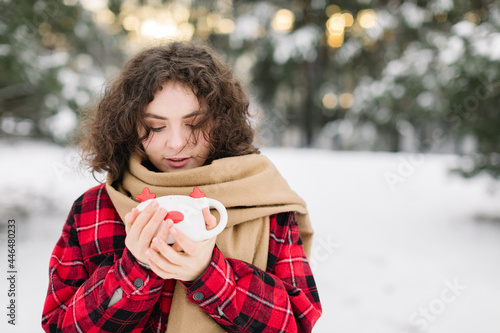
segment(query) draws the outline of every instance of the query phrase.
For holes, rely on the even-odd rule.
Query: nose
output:
[[[188,136],[187,138],[187,133],[180,128],[178,127],[172,127],[169,132],[169,134],[167,138],[166,137],[166,142],[167,148],[177,152],[177,151],[181,151],[185,146],[187,142]]]

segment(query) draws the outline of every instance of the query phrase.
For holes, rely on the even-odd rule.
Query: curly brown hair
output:
[[[206,106],[206,111],[202,115],[194,131],[201,130],[209,138],[209,155],[205,164],[210,164],[213,160],[227,157],[243,155],[260,152],[253,144],[254,133],[249,120],[249,100],[239,81],[234,77],[228,66],[221,61],[210,47],[196,42],[173,42],[146,49],[135,56],[126,63],[117,77],[105,89],[104,95],[96,105],[89,107],[87,118],[83,125],[79,142],[83,160],[89,165],[92,171],[100,172],[107,171],[114,181],[121,179],[128,165],[128,161],[132,153],[137,153],[145,159],[147,158],[141,142],[150,135],[151,129],[144,120],[144,109],[153,100],[155,93],[161,89],[163,84],[169,81],[185,84],[193,91],[200,105]],[[145,134],[140,136],[139,131],[142,127]]]

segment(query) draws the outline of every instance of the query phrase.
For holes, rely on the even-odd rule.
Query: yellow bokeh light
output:
[[[105,9],[101,9],[95,12],[94,11],[93,17],[94,15],[94,20],[98,25],[103,26],[107,26],[113,24],[115,20],[115,14],[108,9],[107,8]]]
[[[345,19],[343,15],[341,14],[334,14],[327,22],[327,27],[330,34],[331,35],[340,35],[344,33],[345,25]]]
[[[271,23],[272,28],[276,31],[281,32],[288,32],[292,30],[295,20],[295,16],[293,12],[287,9],[280,9],[276,14],[273,19]]]
[[[325,108],[331,109],[335,108],[338,102],[337,96],[335,94],[331,93],[328,93],[323,96],[322,102]]]
[[[190,12],[188,8],[186,6],[179,4],[173,4],[171,8],[171,11],[174,18],[176,22],[181,23],[186,22],[188,21],[190,16]]]
[[[41,24],[40,25],[38,30],[41,36],[47,35],[46,34],[51,32],[52,28],[50,24],[46,22],[45,22]]]
[[[216,13],[211,13],[206,17],[206,21],[209,26],[213,29],[217,27],[222,19],[220,15]]]
[[[81,2],[82,7],[90,11],[95,11],[93,12],[100,10],[109,8],[107,6],[107,0],[79,0],[80,4]]]
[[[220,21],[217,27],[216,32],[220,34],[229,34],[233,32],[234,30],[235,25],[233,21],[230,19],[226,18],[221,20]]]
[[[179,25],[178,30],[178,38],[182,40],[191,40],[195,32],[195,27],[190,23],[186,22]]]
[[[366,9],[359,12],[357,16],[357,19],[359,23],[362,28],[367,29],[373,28],[376,24],[377,19],[374,11],[370,9]]]
[[[342,108],[346,109],[352,107],[352,106],[354,102],[354,98],[352,94],[348,93],[344,93],[339,96],[339,104]]]
[[[344,42],[344,35],[343,33],[340,35],[332,35],[328,36],[327,42],[330,47],[334,48],[338,48],[342,46]]]
[[[211,27],[207,22],[207,21],[206,17],[201,17],[197,22],[197,28],[196,26],[197,33],[206,34],[210,33],[211,29]]]
[[[56,40],[56,36],[54,33],[48,32],[50,33],[47,33],[43,36],[42,41],[45,46],[51,46],[55,44]]]
[[[445,12],[438,12],[434,14],[436,21],[442,23],[442,22],[446,22],[448,18],[448,14]]]
[[[122,24],[125,30],[130,31],[135,31],[139,29],[140,25],[140,21],[136,16],[132,15],[127,15],[123,20]]]
[[[340,7],[337,5],[330,5],[326,8],[326,12],[327,16],[331,17],[332,16],[335,14],[340,13],[341,11]]]
[[[125,15],[132,13],[136,13],[137,9],[137,4],[131,2],[125,1],[126,2],[122,2],[120,8],[120,15],[126,14]]]
[[[477,25],[478,24],[481,22],[481,19],[477,12],[472,11],[465,13],[464,19],[468,21]]]
[[[341,15],[343,15],[346,28],[347,27],[351,27],[353,25],[354,21],[353,15],[349,12],[345,12]]]

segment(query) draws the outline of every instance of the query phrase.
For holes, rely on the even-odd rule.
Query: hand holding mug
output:
[[[163,218],[167,220],[161,224],[151,218],[151,226],[145,234],[149,237],[151,229],[156,228],[152,241],[151,246],[144,251],[147,257],[146,262],[156,274],[165,279],[169,278],[186,281],[192,281],[199,277],[206,269],[210,263],[217,234],[224,230],[227,223],[227,212],[223,205],[216,200],[207,198],[196,186],[190,196],[166,196],[158,198],[150,197],[155,194],[148,194],[149,190],[144,189],[145,200],[134,210],[130,213],[132,218],[137,214],[142,215],[147,213],[153,204],[157,210],[167,214]],[[215,207],[219,211],[220,221],[216,224],[216,219],[210,212],[209,206]],[[139,261],[144,260],[141,254]]]

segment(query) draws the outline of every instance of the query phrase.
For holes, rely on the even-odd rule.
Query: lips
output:
[[[177,168],[185,166],[189,161],[190,158],[185,158],[179,157],[181,158],[167,158],[166,160],[168,164],[172,167]]]

